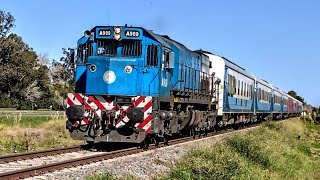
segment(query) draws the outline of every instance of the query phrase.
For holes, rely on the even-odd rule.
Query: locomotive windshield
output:
[[[112,57],[113,56],[117,56],[117,50],[121,51],[121,57],[140,57],[142,53],[142,41],[140,40],[123,40],[119,42],[111,39],[104,39],[100,40],[97,40],[97,55],[100,56],[108,56]]]
[[[95,55],[99,56],[114,57],[141,57],[142,53],[142,41],[140,40],[128,40],[116,41],[112,39],[98,39],[96,42],[96,46],[94,46],[94,43],[89,41],[85,43],[78,46],[78,59],[77,57],[78,62],[76,63],[84,63],[87,59],[89,56],[93,56]],[[96,47],[96,49],[93,48]],[[119,51],[119,53],[116,52]]]

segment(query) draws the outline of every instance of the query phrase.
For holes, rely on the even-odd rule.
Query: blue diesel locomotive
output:
[[[174,134],[186,133],[192,135],[206,133],[207,130],[231,124],[240,124],[261,121],[266,118],[284,118],[283,108],[284,100],[284,92],[274,88],[265,81],[256,78],[237,65],[226,59],[201,50],[197,51],[192,51],[180,43],[165,35],[160,35],[140,27],[116,26],[98,26],[88,31],[78,42],[76,72],[76,84],[75,93],[69,93],[67,97],[67,127],[74,139],[81,139],[91,142],[101,141],[110,142],[121,142],[142,143],[146,145],[153,139],[157,143],[161,140],[167,141],[168,137]]]

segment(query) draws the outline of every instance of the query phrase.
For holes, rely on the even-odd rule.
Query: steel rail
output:
[[[72,146],[70,147],[58,148],[47,150],[35,151],[23,153],[12,154],[0,156],[0,162],[1,164],[6,163],[22,160],[37,158],[42,157],[66,153],[79,151],[83,148],[80,146]]]

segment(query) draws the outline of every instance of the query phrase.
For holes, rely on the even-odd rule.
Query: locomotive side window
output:
[[[164,51],[164,55],[163,53],[164,59],[164,67],[168,67],[169,65],[169,52],[168,51]]]
[[[147,52],[147,64],[145,65],[150,66],[157,66],[158,64],[158,46],[154,45],[148,45]]]
[[[174,52],[172,52],[165,50],[162,57],[163,58],[162,62],[163,60],[163,68],[167,69],[171,69],[174,68]],[[191,62],[187,62],[187,65],[190,66],[191,64]]]

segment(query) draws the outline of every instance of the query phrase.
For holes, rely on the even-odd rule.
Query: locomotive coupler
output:
[[[102,111],[101,122],[103,133],[100,135],[103,136],[107,134],[111,134],[109,133],[112,131],[110,130],[115,128],[115,111],[113,110],[109,111]]]

